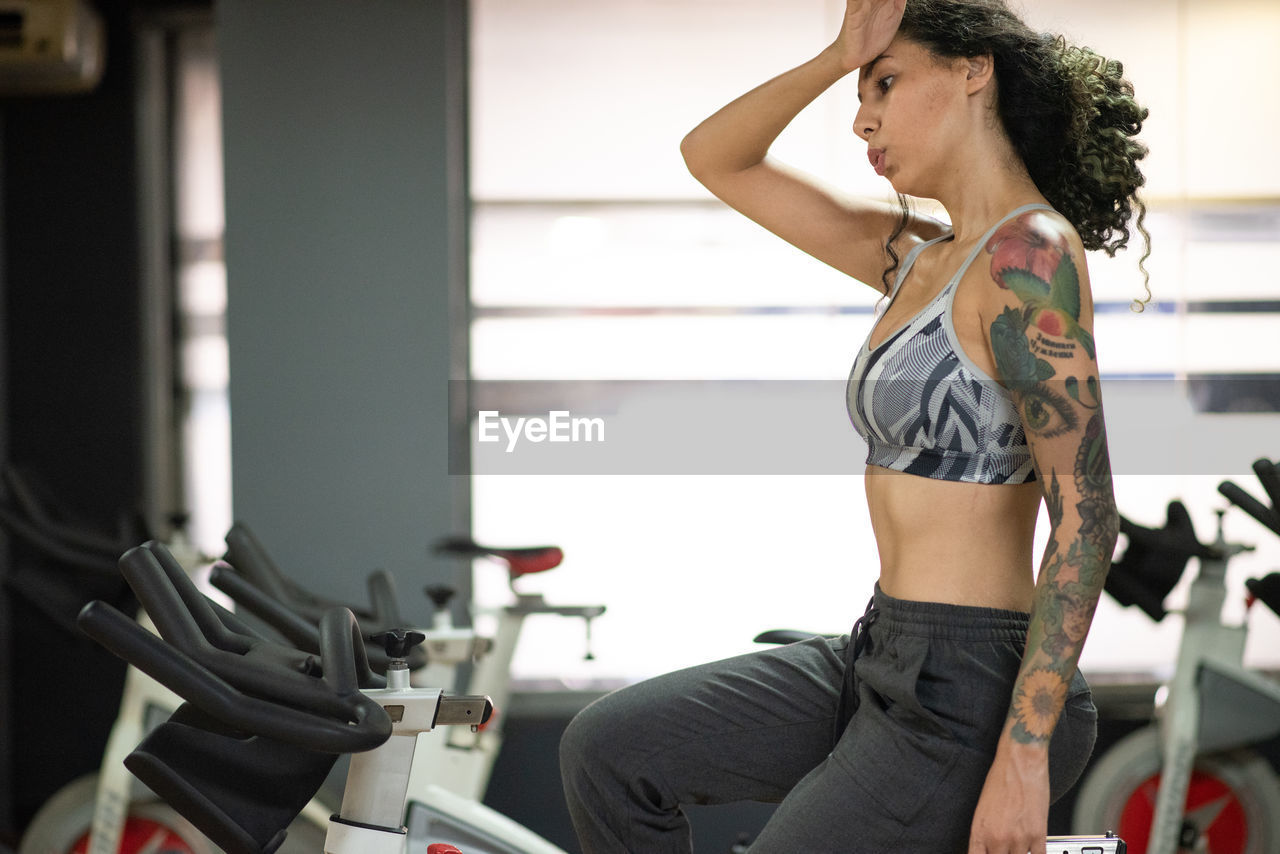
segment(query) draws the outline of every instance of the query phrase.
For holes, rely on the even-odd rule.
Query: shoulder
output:
[[[1062,215],[1053,210],[1035,209],[1021,214],[1003,223],[987,241],[982,254],[987,260],[985,280],[990,286],[983,289],[985,306],[988,312],[1010,308],[1028,312],[1028,320],[1043,317],[1044,331],[1053,335],[1055,315],[1076,322],[1087,322],[1093,311],[1084,249],[1078,233]]]

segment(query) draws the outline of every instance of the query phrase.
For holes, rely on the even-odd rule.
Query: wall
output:
[[[466,376],[465,3],[318,0],[266,4],[253,0],[227,0],[216,7],[222,74],[234,513],[255,531],[285,570],[323,594],[347,600],[364,598],[364,574],[381,566],[399,575],[409,618],[426,615],[421,585],[432,579],[462,582],[455,565],[432,563],[427,545],[438,536],[468,529],[467,478],[449,476],[448,378]]]

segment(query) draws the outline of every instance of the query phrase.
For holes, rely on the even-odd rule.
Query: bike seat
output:
[[[562,549],[556,546],[517,547],[503,548],[484,546],[467,537],[451,537],[436,541],[435,551],[440,554],[471,558],[490,557],[506,564],[513,579],[526,575],[549,570],[559,565],[564,557]]]
[[[817,636],[832,637],[831,635],[824,635],[814,632],[790,629],[775,629],[762,632],[753,638],[753,642],[783,645],[806,640]]]

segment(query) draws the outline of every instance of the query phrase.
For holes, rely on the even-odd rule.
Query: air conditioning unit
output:
[[[0,95],[34,95],[83,92],[94,88],[101,78],[105,59],[105,35],[101,16],[84,0],[0,0]]]

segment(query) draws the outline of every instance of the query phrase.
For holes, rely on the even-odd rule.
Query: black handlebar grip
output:
[[[230,529],[225,538],[227,546],[226,560],[255,585],[272,598],[291,606],[298,604],[296,594],[285,581],[283,574],[254,535],[246,526],[237,522]]]
[[[1252,467],[1270,500],[1273,513],[1280,513],[1280,471],[1275,463],[1265,458],[1261,458],[1253,463]]]
[[[361,630],[352,612],[344,608],[335,608],[325,613],[319,624],[319,636],[324,682],[339,696],[358,695],[362,682],[370,673],[367,655]]]
[[[379,569],[369,575],[367,583],[372,609],[373,619],[366,622],[367,628],[376,630],[406,625],[400,613],[394,578],[385,570]]]
[[[325,611],[336,606],[349,607],[359,619],[367,621],[375,619],[375,613],[366,608],[328,599],[315,595],[292,580],[281,570],[258,539],[246,525],[237,521],[229,530],[225,539],[228,547],[225,558],[234,568],[270,597],[290,608],[305,619],[313,622],[318,621]]]
[[[63,546],[92,557],[114,560],[128,546],[128,542],[123,542],[98,535],[79,527],[60,523],[37,496],[36,492],[12,464],[6,464],[3,469],[3,479],[7,494],[12,498],[14,516],[19,521],[27,523],[27,528],[33,533],[59,543]]]
[[[164,638],[175,646],[189,654],[206,643],[242,655],[249,647],[247,639],[227,629],[189,578],[164,547],[154,543],[148,543],[129,550],[119,558],[120,570]]]
[[[213,586],[226,594],[240,606],[279,632],[290,643],[302,650],[318,654],[320,650],[319,633],[317,627],[262,591],[235,571],[225,561],[218,561],[211,568],[210,581]]]
[[[307,619],[280,602],[272,598],[238,573],[225,561],[216,561],[211,569],[210,580],[214,587],[227,594],[239,605],[279,632],[288,642],[301,650],[318,654],[321,650],[318,622]],[[365,652],[368,670],[360,673],[360,685],[366,688],[385,687],[385,678],[379,674],[386,669],[388,661],[380,646],[370,649],[366,647]],[[411,656],[413,667],[421,666],[424,655]]]
[[[295,708],[244,694],[179,649],[167,644],[107,604],[94,600],[82,609],[77,622],[85,633],[118,656],[128,661],[206,713],[238,731],[265,736],[308,749],[330,753],[358,752],[375,748],[391,735],[391,722],[383,709],[375,702],[357,691],[354,697],[344,697],[352,712],[335,718],[326,711]],[[337,678],[334,682],[341,684],[346,675]]]
[[[109,556],[96,550],[85,550],[71,544],[61,534],[48,531],[27,519],[0,501],[0,524],[15,536],[26,541],[41,551],[69,565],[105,574],[116,575],[116,558],[119,552],[113,552]]]
[[[1280,536],[1280,513],[1258,501],[1255,497],[1231,481],[1224,481],[1218,485],[1218,492],[1243,510],[1263,525]]]
[[[219,620],[207,601],[172,558],[161,559],[168,551],[161,545],[150,543],[126,553],[121,559],[121,566],[136,594],[166,640],[203,666],[241,691],[288,705],[319,710],[336,717],[353,714],[350,702],[325,689],[317,677],[322,665],[314,656],[296,649],[231,631]]]

